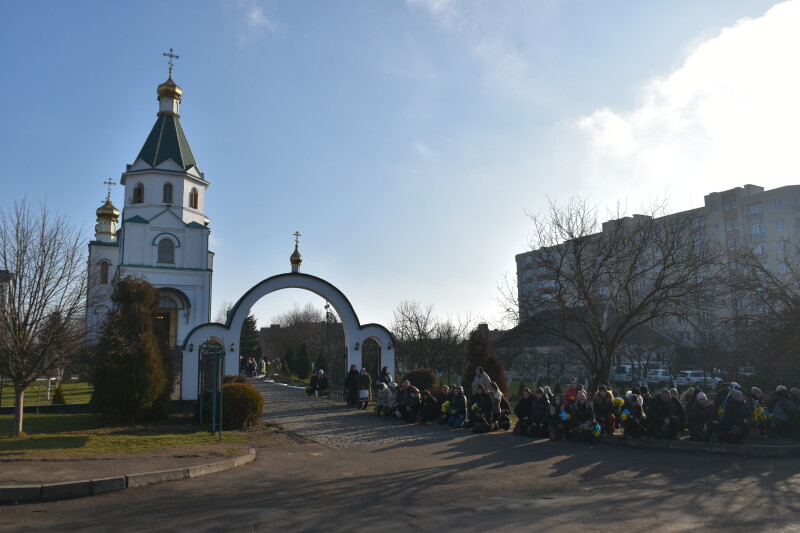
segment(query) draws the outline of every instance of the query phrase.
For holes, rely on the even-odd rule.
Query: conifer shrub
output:
[[[312,360],[306,343],[303,343],[301,347],[298,355],[295,361],[295,374],[299,380],[304,380],[310,377],[312,369]]]
[[[59,383],[57,387],[54,395],[52,400],[52,404],[57,405],[57,404],[62,405],[66,404],[66,403],[61,383]]]
[[[403,375],[402,381],[407,380],[421,391],[426,390],[434,391],[436,388],[438,380],[438,376],[434,370],[427,368],[423,368],[410,371]]]
[[[223,386],[223,427],[226,429],[245,429],[256,424],[263,413],[264,405],[264,401],[262,396],[252,385],[243,383],[228,383]]]
[[[236,383],[249,384],[251,383],[249,378],[245,376],[237,375],[225,375],[223,378],[223,385],[230,383]]]

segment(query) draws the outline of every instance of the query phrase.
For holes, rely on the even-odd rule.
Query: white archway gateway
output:
[[[197,327],[188,333],[182,345],[183,354],[181,382],[181,400],[193,400],[198,398],[199,360],[199,346],[204,342],[213,338],[221,340],[226,352],[224,374],[229,375],[237,375],[239,371],[239,361],[237,349],[231,350],[231,345],[240,346],[240,335],[243,322],[255,303],[268,294],[285,289],[305,289],[326,299],[333,307],[342,321],[347,355],[346,369],[353,363],[361,368],[361,353],[358,348],[368,339],[374,339],[381,348],[381,365],[394,369],[395,353],[395,342],[393,336],[384,326],[372,323],[361,325],[352,305],[344,294],[332,284],[316,276],[294,272],[272,276],[260,282],[243,295],[230,311],[226,324],[208,323]]]

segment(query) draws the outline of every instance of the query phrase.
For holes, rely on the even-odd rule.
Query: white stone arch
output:
[[[243,323],[253,305],[266,295],[284,289],[303,289],[314,293],[328,301],[341,319],[347,351],[346,370],[352,363],[361,368],[361,352],[355,348],[357,343],[360,347],[366,339],[372,338],[376,340],[381,349],[381,365],[394,369],[395,357],[395,341],[388,329],[381,325],[372,323],[361,325],[359,320],[349,300],[337,287],[318,277],[297,272],[281,274],[267,278],[253,287],[240,298],[231,310],[225,324],[209,323],[194,328],[186,337],[182,345],[183,353],[183,373],[181,381],[181,398],[189,400],[198,398],[198,360],[197,347],[210,337],[221,339],[226,352],[225,363],[225,375],[237,375],[239,371],[238,350],[240,343],[240,334]],[[236,347],[234,351],[229,350],[233,343]]]

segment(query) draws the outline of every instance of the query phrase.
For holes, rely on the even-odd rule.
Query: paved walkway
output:
[[[304,390],[273,384],[253,381],[254,386],[261,391],[265,398],[265,410],[263,418],[305,438],[338,449],[364,445],[378,445],[417,442],[438,442],[474,436],[471,432],[435,425],[431,426],[407,423],[401,420],[389,417],[380,417],[372,413],[370,404],[366,411],[349,408],[345,403],[325,398],[308,397]]]

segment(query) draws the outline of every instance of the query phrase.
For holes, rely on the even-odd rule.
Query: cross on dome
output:
[[[107,187],[107,196],[106,201],[109,201],[112,189],[112,186],[118,184],[110,179],[112,178],[108,178],[105,182],[103,182]]]
[[[170,53],[164,52],[162,56],[169,57],[168,63],[169,65],[169,74],[171,78],[171,76],[173,68],[173,59],[179,59],[180,55],[173,54],[173,49],[171,48],[170,47],[169,52]]]

